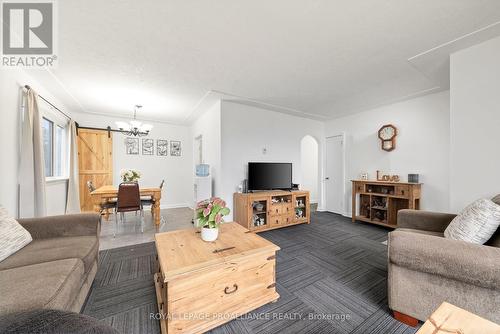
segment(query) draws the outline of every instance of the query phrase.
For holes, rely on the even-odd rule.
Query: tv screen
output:
[[[292,163],[271,163],[249,162],[248,167],[248,190],[258,190],[287,189],[291,189],[292,183]]]

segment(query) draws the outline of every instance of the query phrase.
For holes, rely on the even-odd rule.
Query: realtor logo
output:
[[[56,58],[54,54],[54,23],[55,19],[53,2],[34,2],[27,3],[23,2],[5,1],[2,5],[2,66],[7,67],[36,67],[53,66]]]

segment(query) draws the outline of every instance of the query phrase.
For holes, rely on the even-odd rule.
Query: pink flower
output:
[[[203,211],[203,216],[206,217],[210,215],[211,209],[207,207],[207,209],[206,207]]]
[[[221,214],[217,214],[215,217],[215,221],[218,225],[219,222],[220,224],[222,220],[222,216]]]
[[[226,203],[222,199],[218,198],[217,198],[213,201],[214,205],[217,205],[221,207],[225,207]]]

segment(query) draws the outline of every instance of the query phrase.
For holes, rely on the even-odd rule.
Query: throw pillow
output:
[[[3,245],[0,248],[0,261],[2,261],[11,255],[15,253],[28,244],[32,241],[32,237],[28,231],[24,228],[13,218],[9,216],[7,210],[0,206],[0,245]]]
[[[444,236],[450,239],[459,240],[479,244],[483,244],[491,238],[499,226],[500,224],[500,206],[488,199],[480,199],[467,206],[462,212],[453,219],[444,232]]]
[[[500,194],[496,195],[496,196],[492,198],[492,200],[495,204],[500,205]]]

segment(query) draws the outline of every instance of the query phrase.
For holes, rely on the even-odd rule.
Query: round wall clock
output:
[[[378,136],[381,141],[381,148],[386,151],[391,151],[395,149],[396,145],[397,128],[391,124],[386,124],[388,125],[383,125],[378,132]]]

